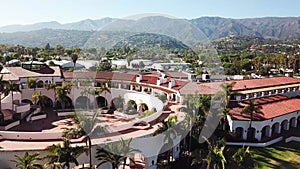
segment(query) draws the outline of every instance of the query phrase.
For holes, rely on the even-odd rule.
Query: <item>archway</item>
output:
[[[237,127],[235,131],[235,134],[236,138],[240,139],[244,139],[243,138],[244,129],[241,127]]]
[[[108,105],[107,99],[106,98],[102,96],[100,96],[96,97],[96,99],[97,107],[100,108],[107,107]]]
[[[276,134],[279,134],[281,132],[280,129],[280,124],[278,122],[272,125],[272,136]]]
[[[262,130],[262,134],[261,138],[267,137],[271,137],[271,132],[270,134],[271,128],[268,124],[267,126],[264,126]]]
[[[76,108],[81,109],[86,109],[90,107],[90,99],[86,96],[79,96],[76,100],[75,102]]]
[[[285,131],[289,130],[288,120],[284,120],[283,122],[282,120],[281,127],[281,131]]]
[[[65,105],[64,109],[74,109],[74,105],[72,99],[70,97],[66,96],[66,98],[64,99],[66,99],[64,103],[65,104],[64,107]],[[62,105],[61,102],[57,101],[56,102],[56,108],[58,109],[62,109]]]
[[[297,127],[297,121],[296,117],[294,117],[290,119],[290,128],[291,128],[294,127],[292,128]]]
[[[133,100],[129,100],[127,103],[127,109],[133,109],[137,110],[137,105],[135,101]]]
[[[254,140],[255,139],[256,129],[252,127],[248,129],[247,134],[247,140]]]
[[[44,86],[44,82],[41,80],[40,79],[37,83],[37,88],[43,88]]]
[[[148,107],[146,103],[141,103],[139,106],[139,112],[143,112],[149,109],[148,108]]]
[[[124,101],[124,98],[121,96],[114,98],[111,103],[111,106],[114,106],[116,110],[121,111],[123,111],[125,99]]]
[[[53,103],[52,99],[51,99],[48,97],[44,95],[40,96],[40,99],[38,100],[37,105],[40,105],[42,109],[49,108],[53,109],[51,108],[53,108]]]
[[[33,105],[33,102],[31,100],[27,99],[24,99],[20,101],[23,103],[27,103],[31,105]]]

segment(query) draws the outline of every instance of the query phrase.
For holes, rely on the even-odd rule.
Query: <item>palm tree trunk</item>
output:
[[[123,169],[125,169],[127,157],[125,157],[123,161]]]
[[[0,114],[2,111],[2,100],[1,95],[2,97],[2,92],[0,92]]]
[[[14,102],[13,95],[13,91],[11,91],[12,99],[12,109],[14,112],[14,107],[13,100]]]
[[[89,148],[89,164],[91,169],[92,167],[92,153],[91,150],[92,152],[91,148],[92,144],[91,146],[91,140],[89,136],[87,136],[88,142],[89,146],[88,144]]]

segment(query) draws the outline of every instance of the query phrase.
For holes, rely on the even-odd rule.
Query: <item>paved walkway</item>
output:
[[[39,120],[31,122],[24,122],[19,126],[12,128],[11,131],[32,131],[43,132],[60,131],[67,127],[72,127],[73,122],[69,119],[61,117],[57,117],[55,112],[54,114],[48,113],[47,119]],[[129,139],[135,137],[139,137],[150,134],[159,128],[159,124],[157,124],[157,120],[153,120],[155,121],[150,122],[150,128],[141,130],[137,129],[128,129],[118,132],[114,133],[110,133],[99,138],[93,139],[92,142],[94,144],[104,143],[116,141],[119,141],[121,137],[125,139]],[[39,150],[44,149],[50,145],[62,143],[63,142],[59,140],[35,141],[19,141],[5,140],[0,142],[0,147],[2,147],[1,151],[24,150]],[[163,113],[158,119],[165,119],[172,115],[180,116],[180,118],[183,118],[182,113],[179,112],[180,105],[173,105],[169,107],[173,113],[167,112]],[[76,143],[76,145],[85,145],[85,143]]]

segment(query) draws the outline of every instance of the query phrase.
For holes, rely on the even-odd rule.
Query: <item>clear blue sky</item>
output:
[[[160,13],[182,18],[195,18],[203,16],[217,16],[233,18],[246,18],[272,16],[300,16],[300,0],[216,0],[0,0],[0,26],[15,24],[27,24],[46,21],[57,21],[61,23],[65,23],[77,21],[89,18],[92,19],[99,19],[105,17],[110,17],[121,18],[136,14],[147,13]]]

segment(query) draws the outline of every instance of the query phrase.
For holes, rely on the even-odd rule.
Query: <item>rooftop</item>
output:
[[[256,121],[261,121],[273,118],[287,114],[300,110],[300,99],[298,98],[288,98],[284,96],[279,95],[253,100],[258,104],[256,105],[261,107],[260,112],[254,112],[253,115],[253,120]],[[240,104],[238,105],[240,106],[231,109],[230,112],[231,115],[233,120],[250,120],[250,116],[247,114],[241,114],[241,112],[248,102],[244,102]]]
[[[54,67],[50,67],[43,69],[42,68],[39,72],[33,71],[28,70],[21,67],[6,67],[2,69],[1,73],[11,74],[9,75],[4,75],[8,78],[14,78],[12,79],[8,79],[11,80],[18,78],[38,77],[50,77],[54,76],[55,77],[59,77],[61,76],[61,72],[59,67],[55,66]]]
[[[225,82],[228,83],[235,83],[233,86],[233,91],[245,90],[252,89],[268,87],[291,84],[300,83],[300,79],[290,77],[286,77],[284,76],[282,77],[274,77],[270,78],[252,79],[245,80],[229,81]]]

